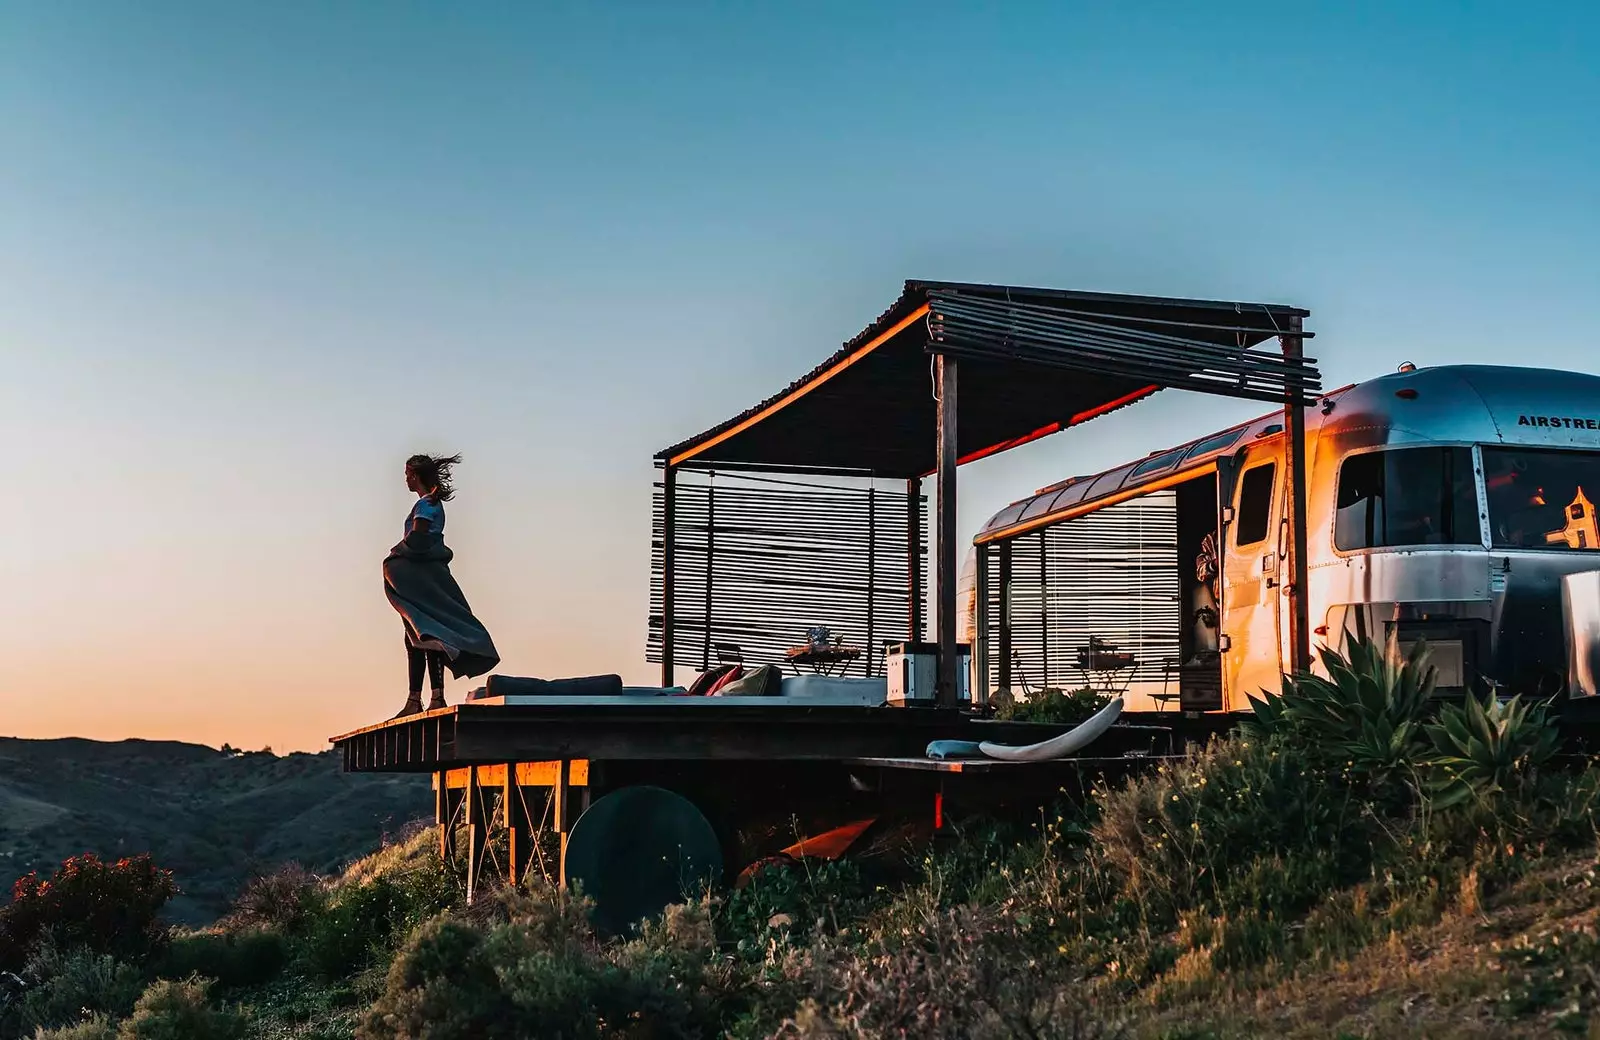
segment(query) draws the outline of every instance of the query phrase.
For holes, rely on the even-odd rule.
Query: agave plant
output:
[[[1472,800],[1481,801],[1514,787],[1525,773],[1548,760],[1558,747],[1558,729],[1547,716],[1546,704],[1523,702],[1520,695],[1502,703],[1489,692],[1482,701],[1470,694],[1461,706],[1446,705],[1437,723],[1425,728],[1434,748],[1429,788],[1435,807],[1446,808]]]
[[[1399,768],[1411,766],[1425,748],[1420,719],[1435,688],[1436,671],[1429,663],[1425,643],[1419,640],[1408,656],[1402,657],[1393,634],[1384,644],[1364,639],[1350,641],[1348,658],[1324,647],[1319,653],[1327,678],[1311,674],[1284,677],[1281,694],[1263,693],[1262,699],[1250,698],[1253,714],[1246,727],[1259,736],[1281,736],[1302,745],[1310,754],[1342,759],[1354,774],[1380,780]]]

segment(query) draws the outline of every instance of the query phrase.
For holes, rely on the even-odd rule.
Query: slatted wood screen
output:
[[[855,676],[882,673],[882,642],[911,639],[910,604],[926,602],[926,538],[918,538],[918,586],[913,590],[908,542],[911,523],[927,532],[927,496],[910,501],[904,481],[832,481],[680,472],[674,492],[674,662],[689,675],[717,662],[717,644],[736,644],[747,665],[782,661],[784,650],[803,643],[809,627],[826,626],[864,654],[843,673]],[[658,664],[662,658],[664,508],[662,483],[656,482],[653,497],[653,543],[648,660]]]
[[[1173,491],[1161,491],[1133,499],[993,546],[986,570],[985,650],[990,684],[999,685],[1002,612],[1000,553],[1010,551],[1011,602],[1010,613],[1011,682],[1013,690],[1078,689],[1089,683],[1079,665],[1079,651],[1088,648],[1091,635],[1136,656],[1132,674],[1120,673],[1116,681],[1161,684],[1166,663],[1179,657],[1180,609],[1176,498]]]

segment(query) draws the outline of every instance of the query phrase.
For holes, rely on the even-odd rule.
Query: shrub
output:
[[[450,907],[450,893],[439,881],[437,868],[402,874],[380,875],[359,883],[349,883],[330,892],[323,903],[306,914],[298,927],[297,944],[306,968],[323,978],[343,978],[388,960],[393,950],[415,927]]]
[[[640,936],[625,943],[601,944],[585,921],[581,903],[555,892],[504,893],[496,899],[495,922],[480,926],[453,916],[438,917],[415,932],[390,967],[383,994],[360,1022],[359,1040],[398,1040],[548,1036],[572,1039],[624,1036],[695,1037],[720,1034],[723,1008],[737,989],[730,973],[717,974],[716,938],[706,907],[670,906],[659,922],[646,923]]]
[[[1382,792],[1386,781],[1414,776],[1427,747],[1421,720],[1435,686],[1436,670],[1427,663],[1428,650],[1420,639],[1407,658],[1401,658],[1393,634],[1384,646],[1369,640],[1351,640],[1348,659],[1325,647],[1319,653],[1329,678],[1308,674],[1284,678],[1282,692],[1250,698],[1253,715],[1245,729],[1259,740],[1277,737],[1295,745],[1297,751],[1320,766],[1332,766]]]
[[[130,1017],[121,1023],[117,1034],[118,1040],[233,1040],[243,1035],[245,1024],[237,1014],[215,1008],[209,1001],[209,981],[195,977],[183,981],[161,980],[153,984],[140,996]]]
[[[47,945],[37,953],[25,972],[34,983],[15,1004],[14,1017],[23,1029],[58,1027],[80,1023],[86,1015],[103,1014],[119,1017],[128,1013],[144,988],[145,978],[139,970],[106,954],[97,954],[81,948],[64,953]]]
[[[1499,795],[1519,792],[1530,772],[1551,759],[1560,737],[1554,723],[1546,718],[1546,705],[1523,703],[1519,696],[1502,703],[1490,694],[1482,701],[1469,694],[1462,705],[1446,705],[1437,723],[1426,728],[1435,749],[1429,763],[1431,770],[1430,789],[1435,807],[1446,808],[1471,801],[1486,804]]]
[[[998,716],[1003,719],[1013,721],[1052,723],[1077,723],[1089,718],[1110,702],[1111,695],[1087,687],[1067,692],[1054,688],[1046,688],[1038,694],[1021,701],[1009,700],[1001,706]]]
[[[1314,892],[1337,881],[1358,879],[1373,859],[1375,834],[1369,813],[1278,742],[1236,736],[1214,742],[1204,751],[1131,782],[1123,790],[1098,789],[1102,819],[1093,827],[1096,855],[1122,877],[1124,892],[1160,923],[1171,923],[1179,911],[1202,905],[1221,910],[1266,898],[1284,910],[1303,909]],[[1230,900],[1228,886],[1238,880],[1241,895]]]
[[[718,915],[717,924],[724,938],[744,952],[764,948],[773,936],[804,943],[819,928],[835,931],[858,918],[867,907],[869,894],[857,864],[847,859],[837,861],[771,865],[755,874],[745,886],[730,892]]]
[[[1104,1010],[1093,1016],[1078,996],[1076,982],[1019,953],[1016,937],[1005,922],[971,909],[934,912],[892,942],[880,942],[860,955],[828,948],[819,950],[812,995],[779,1035],[814,1038],[941,1037],[1001,1038],[1018,1036],[1075,1040],[1117,1035],[1118,1023],[1107,1021]]]
[[[156,975],[167,978],[182,978],[201,973],[212,978],[220,988],[248,987],[268,982],[281,972],[289,960],[288,943],[282,935],[265,929],[236,933],[206,932],[175,936],[156,964]]]
[[[178,892],[169,871],[157,868],[146,854],[108,864],[90,854],[66,860],[48,881],[34,872],[15,881],[12,902],[0,912],[0,969],[18,970],[48,931],[57,945],[64,949],[79,947],[136,962],[160,946],[166,934],[158,919],[159,910]]]
[[[318,904],[319,887],[318,878],[297,864],[289,864],[269,874],[252,878],[248,881],[235,901],[226,921],[233,925],[274,927],[287,931],[293,931]]]
[[[96,1015],[80,1023],[51,1030],[40,1029],[34,1033],[33,1040],[117,1040],[117,1031],[111,1020],[102,1015]]]
[[[426,923],[416,932],[395,959],[387,975],[385,991],[362,1020],[356,1032],[358,1040],[484,1040],[514,1036],[509,1019],[511,1009],[486,951],[483,932],[467,923],[442,916]]]

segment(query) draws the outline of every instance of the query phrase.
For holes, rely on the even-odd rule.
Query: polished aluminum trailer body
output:
[[[1591,498],[1600,497],[1600,376],[1540,369],[1485,366],[1446,366],[1404,370],[1330,393],[1306,410],[1308,469],[1307,599],[1314,644],[1339,648],[1349,635],[1398,636],[1404,645],[1426,637],[1445,688],[1485,682],[1518,691],[1593,693],[1594,689],[1568,682],[1569,660],[1587,660],[1584,648],[1570,646],[1585,628],[1565,615],[1590,606],[1564,607],[1563,577],[1600,569],[1600,550]],[[1001,510],[976,538],[979,553],[1012,537],[1214,474],[1221,596],[1218,639],[1225,709],[1243,709],[1248,693],[1276,687],[1288,656],[1285,442],[1280,412],[1109,471],[1061,483]],[[1243,534],[1240,514],[1255,510],[1250,526],[1266,535]]]

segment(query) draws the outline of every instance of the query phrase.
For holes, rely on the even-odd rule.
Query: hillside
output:
[[[184,893],[169,907],[169,917],[188,924],[213,920],[252,873],[292,860],[316,871],[331,871],[379,847],[383,836],[432,811],[427,776],[345,775],[333,753],[274,755],[269,752],[227,753],[201,745],[154,741],[28,740],[0,737],[0,882],[8,892],[13,879],[34,869],[52,869],[66,857],[88,851],[107,859],[148,851],[174,874]]]

